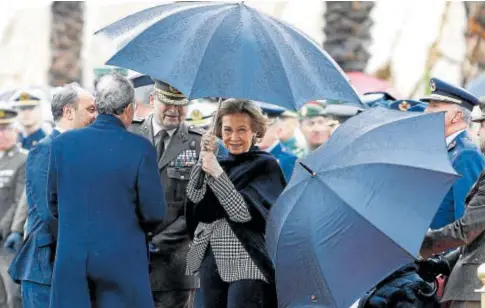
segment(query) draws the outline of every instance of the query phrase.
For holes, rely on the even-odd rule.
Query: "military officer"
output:
[[[305,138],[307,145],[307,151],[311,151],[317,148],[326,142],[330,137],[334,130],[339,124],[339,122],[331,116],[328,115],[323,105],[317,102],[306,103],[299,111],[300,128]]]
[[[16,208],[20,201],[25,185],[25,164],[28,153],[17,145],[18,131],[14,125],[17,116],[17,112],[0,106],[0,203],[0,217],[5,217],[9,211]],[[20,293],[19,286],[14,283],[10,278],[8,274],[8,268],[15,254],[3,249],[0,258],[0,274],[2,281],[3,288],[0,287],[0,307],[21,307]]]
[[[163,82],[156,80],[149,100],[154,105],[154,112],[145,119],[141,125],[133,127],[131,130],[147,138],[157,148],[158,165],[165,192],[168,209],[167,215],[163,223],[157,227],[153,235],[151,253],[151,279],[153,296],[156,308],[181,308],[191,304],[195,288],[198,288],[198,280],[185,274],[186,266],[186,256],[190,243],[190,239],[185,216],[186,196],[185,191],[192,167],[196,164],[200,151],[200,142],[204,129],[185,123],[189,102],[187,98],[175,88]]]
[[[24,149],[29,150],[47,135],[47,134],[42,127],[43,122],[42,113],[40,106],[42,99],[42,92],[38,89],[32,89],[28,90],[21,90],[14,93],[10,100],[13,107],[18,113],[18,119],[22,129],[21,133],[19,135],[19,141]]]
[[[261,149],[270,153],[276,158],[284,174],[286,181],[289,181],[293,172],[297,157],[289,152],[282,144],[279,137],[282,132],[283,123],[280,121],[279,116],[286,111],[284,108],[266,103],[258,103],[264,114],[268,117],[269,121],[266,133],[258,145]]]
[[[285,110],[278,117],[281,123],[281,131],[279,137],[281,144],[287,151],[287,152],[296,156],[299,158],[303,158],[305,151],[305,145],[304,139],[301,132],[298,127],[299,123],[298,114],[295,112],[289,110]]]
[[[471,112],[474,106],[479,105],[479,100],[464,89],[456,87],[437,78],[430,79],[431,95],[420,100],[429,104],[428,105],[425,112],[445,112],[445,128],[446,142],[450,160],[454,168],[461,176],[452,187],[442,202],[430,226],[431,229],[439,229],[449,224],[462,217],[465,209],[465,198],[472,186],[477,180],[485,165],[485,161],[483,156],[468,134],[467,129],[471,121]]]

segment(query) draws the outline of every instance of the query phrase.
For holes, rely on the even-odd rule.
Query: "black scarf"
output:
[[[267,219],[270,209],[286,186],[286,182],[278,163],[272,155],[253,146],[249,152],[237,155],[229,154],[219,160],[221,166],[237,190],[243,197],[249,209],[252,219],[246,223],[237,223],[229,220],[228,216],[210,188],[208,188],[205,196],[199,203],[193,206],[193,215],[195,222],[209,223],[222,218],[226,218],[231,228],[258,267],[270,282],[274,282],[274,270],[270,259],[266,251],[265,241],[264,237]]]

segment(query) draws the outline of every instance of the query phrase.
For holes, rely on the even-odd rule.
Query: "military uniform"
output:
[[[198,281],[195,277],[186,275],[186,256],[191,242],[187,228],[185,215],[187,199],[185,193],[192,167],[196,164],[199,156],[201,139],[204,129],[183,123],[175,130],[167,131],[161,130],[158,135],[154,131],[154,114],[147,117],[142,123],[135,123],[129,130],[145,137],[157,148],[158,160],[158,165],[168,207],[167,215],[163,223],[158,226],[153,235],[151,251],[151,283],[156,307],[166,307],[174,308],[190,306],[194,288],[199,288]],[[156,97],[161,103],[169,104],[188,105],[188,100],[175,89],[157,80],[155,87]]]
[[[8,150],[2,153],[0,157],[0,216],[2,219],[8,216],[8,213],[14,212],[19,203],[25,187],[25,165],[27,156],[27,152],[16,145],[15,145]],[[21,307],[20,293],[19,286],[12,281],[8,273],[8,268],[15,254],[4,248],[2,248],[0,255],[0,274],[3,284],[3,288],[0,288],[0,307]],[[17,115],[16,111],[5,109],[0,109],[0,126],[12,125]],[[2,230],[5,236],[9,230]]]
[[[274,144],[265,150],[273,155],[277,160],[282,170],[285,177],[286,181],[289,181],[293,172],[297,156],[291,153],[285,148],[283,147],[281,142],[279,140]],[[258,106],[262,109],[263,113],[269,118],[270,122],[278,121],[278,118],[282,116],[287,110],[279,106],[274,105],[265,103],[257,102]]]
[[[31,91],[18,91],[10,99],[14,108],[19,110],[26,109],[32,109],[37,107],[41,104],[41,99],[40,95]],[[30,150],[34,146],[41,140],[47,136],[47,134],[41,126],[39,129],[28,135],[19,132],[19,142],[23,149]]]
[[[430,226],[431,229],[439,229],[449,224],[462,217],[465,209],[465,197],[479,177],[485,165],[485,160],[479,149],[471,139],[466,130],[464,130],[447,137],[446,140],[450,160],[454,168],[461,177],[456,181],[442,202]],[[463,89],[456,87],[436,78],[430,80],[431,92],[431,96],[419,99],[424,102],[436,101],[442,103],[456,104],[466,108],[471,111],[473,107],[479,104],[479,100]]]
[[[480,295],[474,291],[482,286],[476,275],[478,266],[485,261],[485,215],[484,198],[485,176],[482,171],[485,165],[484,159],[477,146],[472,143],[465,129],[447,137],[448,152],[454,168],[461,177],[454,184],[442,202],[435,217],[427,234],[423,241],[420,253],[426,257],[459,247],[459,251],[453,252],[446,256],[449,266],[454,266],[447,280],[442,301],[449,303],[449,307],[457,308],[474,307],[480,307]],[[456,87],[434,77],[430,82],[432,94],[421,101],[457,104],[471,111],[473,107],[479,104],[479,100],[463,89]]]

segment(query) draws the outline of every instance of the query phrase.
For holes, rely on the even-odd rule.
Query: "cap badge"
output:
[[[201,111],[197,109],[195,109],[191,112],[191,116],[192,120],[197,121],[201,120],[202,118],[203,120],[203,116]]]
[[[399,110],[403,111],[407,111],[411,106],[408,102],[404,101],[403,102],[399,104],[399,107],[398,105]]]
[[[19,97],[19,100],[22,101],[26,101],[30,99],[30,95],[28,93],[24,92],[22,92]]]
[[[431,80],[430,83],[430,90],[434,92],[435,90],[436,92],[436,85],[434,80]]]

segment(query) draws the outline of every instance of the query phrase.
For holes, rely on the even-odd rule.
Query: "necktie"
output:
[[[165,130],[161,130],[158,135],[159,135],[157,147],[157,157],[159,161],[162,157],[165,149],[165,140],[166,136],[168,136],[167,132]]]

